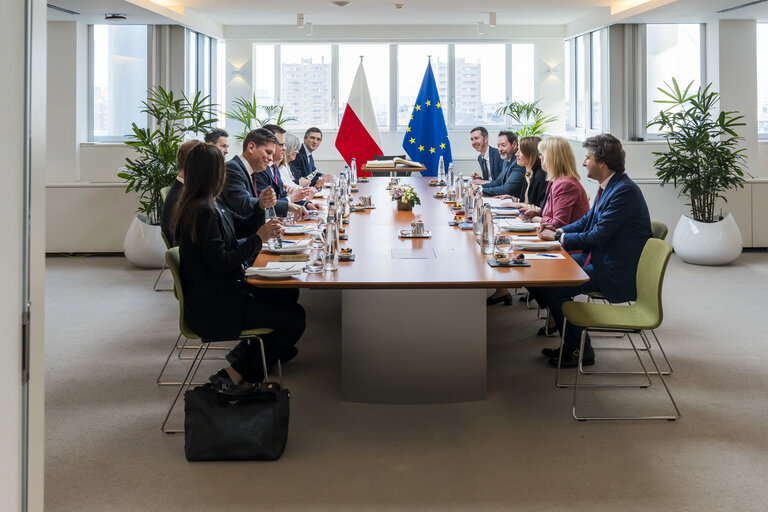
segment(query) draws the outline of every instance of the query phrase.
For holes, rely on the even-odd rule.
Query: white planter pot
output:
[[[166,247],[161,234],[161,227],[158,225],[151,225],[144,222],[136,215],[129,227],[124,240],[124,253],[127,260],[138,267],[147,268],[161,268],[165,261]]]
[[[685,262],[700,265],[725,265],[735,260],[742,253],[742,238],[738,226],[730,213],[727,213],[722,221],[714,223],[704,223],[696,221],[684,215],[679,220],[675,228],[672,242],[675,251]]]

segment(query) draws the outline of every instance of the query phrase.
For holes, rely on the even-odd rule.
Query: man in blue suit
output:
[[[502,160],[498,150],[496,148],[489,146],[488,132],[485,127],[479,126],[471,130],[470,135],[470,141],[474,149],[479,152],[478,161],[481,173],[472,173],[472,183],[476,185],[481,185],[497,179],[501,173],[502,169]]]
[[[316,209],[315,205],[306,200],[307,198],[314,196],[315,190],[308,187],[296,188],[291,190],[291,192],[287,192],[278,167],[278,163],[282,161],[285,153],[285,136],[286,130],[278,125],[270,124],[264,124],[263,128],[273,133],[277,139],[272,161],[267,167],[266,171],[262,173],[254,173],[253,178],[257,193],[261,193],[261,191],[268,187],[272,187],[276,193],[278,201],[276,207],[276,213],[280,216],[285,216],[291,203],[307,209]],[[306,212],[302,212],[302,218]]]
[[[559,240],[566,251],[581,250],[585,253],[573,256],[590,278],[586,284],[570,287],[547,287],[530,289],[539,304],[548,307],[561,334],[563,327],[562,304],[577,295],[599,290],[610,302],[624,302],[636,299],[636,275],[639,258],[647,240],[652,237],[650,215],[640,188],[624,172],[625,154],[619,140],[610,134],[602,134],[585,139],[586,156],[583,166],[587,168],[587,176],[600,184],[600,188],[590,211],[578,221],[558,229],[545,224],[536,229],[542,240]],[[571,367],[577,365],[581,335],[581,329],[569,323],[565,330],[561,367]],[[583,358],[583,365],[594,365],[594,351],[587,335]],[[549,365],[558,366],[558,349],[542,349],[542,354],[549,359]]]
[[[289,164],[295,183],[302,186],[322,187],[322,183],[331,182],[332,176],[323,174],[318,172],[315,164],[313,154],[318,148],[322,140],[322,133],[320,129],[316,127],[310,127],[305,133],[303,142],[295,159]],[[321,185],[316,185],[319,181]]]
[[[517,135],[511,131],[501,131],[498,136],[497,143],[499,153],[502,160],[502,171],[498,178],[483,185],[483,195],[488,196],[509,195],[513,197],[519,198],[521,194],[522,186],[525,180],[526,167],[518,165],[516,155],[518,148],[518,142]]]

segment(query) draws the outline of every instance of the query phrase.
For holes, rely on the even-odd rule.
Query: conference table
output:
[[[314,274],[303,273],[292,278],[276,280],[249,277],[248,282],[260,287],[320,289],[340,289],[342,294],[341,329],[342,400],[375,403],[438,403],[481,400],[486,396],[486,299],[488,289],[582,284],[589,278],[565,251],[565,259],[531,259],[529,267],[490,267],[487,262],[493,255],[482,254],[474,233],[447,224],[454,218],[449,205],[432,196],[440,189],[429,185],[429,178],[400,178],[400,184],[412,184],[422,202],[411,211],[399,211],[386,190],[389,178],[371,177],[368,183],[358,183],[359,191],[353,195],[356,204],[360,195],[371,196],[374,208],[351,213],[349,224],[343,225],[349,238],[340,244],[353,250],[355,261],[341,262],[337,271]],[[399,238],[400,229],[409,229],[414,219],[422,219],[431,238]],[[260,267],[280,257],[263,250],[253,267]]]

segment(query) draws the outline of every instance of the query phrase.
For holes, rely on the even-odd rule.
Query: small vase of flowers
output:
[[[390,189],[390,194],[393,201],[397,201],[397,210],[412,210],[413,206],[417,204],[421,204],[421,202],[416,191],[409,185],[397,185]]]

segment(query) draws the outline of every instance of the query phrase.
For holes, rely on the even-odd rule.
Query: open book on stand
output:
[[[373,160],[367,161],[366,166],[368,168],[384,168],[397,167],[398,165],[402,165],[410,167],[421,167],[421,163],[412,161],[402,158],[397,157],[390,160]]]

